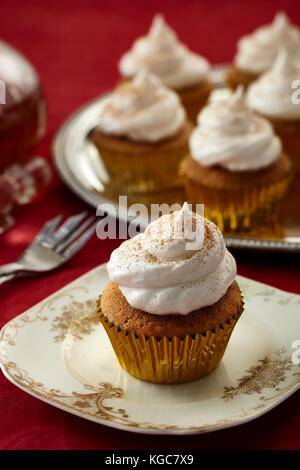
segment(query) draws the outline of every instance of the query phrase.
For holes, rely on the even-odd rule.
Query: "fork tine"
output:
[[[54,237],[57,243],[54,246],[56,245],[65,239],[65,237],[69,235],[80,223],[86,216],[87,215],[87,211],[85,211],[81,213],[80,214],[69,217],[59,228],[54,234]]]
[[[98,221],[94,222],[91,227],[82,234],[80,238],[79,238],[73,243],[72,243],[70,247],[64,251],[63,256],[66,258],[70,258],[82,248],[86,243],[96,232],[96,227],[98,223]]]
[[[41,241],[45,239],[52,234],[57,227],[60,223],[63,217],[63,215],[59,215],[53,219],[49,221],[45,224],[40,232],[39,232],[34,240],[31,245],[32,246],[38,245]]]
[[[91,216],[82,223],[77,229],[72,232],[67,234],[62,241],[57,244],[57,248],[55,251],[60,254],[62,254],[68,246],[70,246],[73,241],[83,233],[85,229],[89,227],[91,223],[97,220],[95,216],[93,216],[95,215]]]

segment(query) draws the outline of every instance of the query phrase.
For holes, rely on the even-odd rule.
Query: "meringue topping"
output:
[[[286,14],[282,12],[278,12],[275,17],[272,24],[264,26],[259,28],[251,34],[240,39],[238,43],[238,51],[234,61],[236,67],[247,72],[257,74],[261,74],[270,68],[275,59],[279,49],[282,46],[286,47],[298,62],[300,62],[300,29],[291,24]]]
[[[271,125],[266,119],[260,117],[251,111],[246,102],[243,87],[239,86],[226,103],[214,102],[204,108],[198,116],[198,125],[191,134],[189,143],[192,158],[205,167],[209,167],[217,165],[234,172],[253,171],[269,166],[279,158],[281,151],[281,142],[275,134]]]
[[[156,142],[174,135],[183,127],[185,120],[185,113],[177,94],[163,85],[157,77],[142,71],[137,74],[133,80],[124,83],[119,86],[106,101],[100,112],[98,127],[102,132],[120,137],[126,137],[135,141]]]
[[[120,61],[119,66],[121,74],[126,77],[133,77],[140,69],[145,69],[151,73],[155,74],[165,85],[177,90],[200,83],[206,78],[209,70],[209,65],[206,59],[198,55],[193,53],[186,47],[180,43],[175,32],[166,24],[162,15],[156,15],[153,20],[151,27],[147,35],[136,40],[133,45],[131,50],[124,54]]]
[[[292,102],[292,83],[300,78],[300,66],[295,65],[294,58],[286,48],[281,48],[273,65],[270,70],[265,73],[249,87],[247,100],[250,107],[256,111],[267,117],[290,120],[300,118],[300,105]]]
[[[107,268],[110,280],[117,283],[121,291],[130,305],[146,312],[160,315],[171,314],[180,314],[185,315],[194,310],[216,303],[226,292],[228,288],[234,280],[236,273],[236,267],[235,260],[226,248],[223,237],[219,229],[211,222],[199,215],[191,212],[189,206],[185,203],[181,210],[169,215],[165,215],[150,224],[144,232],[125,242],[112,253]],[[187,231],[183,222],[189,222]],[[191,241],[196,242],[190,246]]]

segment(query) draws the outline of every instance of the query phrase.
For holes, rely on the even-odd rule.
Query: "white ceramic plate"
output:
[[[300,297],[241,277],[237,278],[245,298],[245,310],[234,331],[221,364],[211,375],[191,383],[176,385],[157,385],[140,381],[127,374],[119,365],[103,328],[95,316],[95,301],[107,282],[106,265],[101,265],[51,296],[5,325],[0,336],[1,367],[4,374],[11,382],[26,392],[52,405],[89,420],[120,429],[142,433],[165,434],[187,434],[207,432],[237,425],[254,419],[276,406],[300,387],[300,366],[292,362],[292,343],[300,338]]]

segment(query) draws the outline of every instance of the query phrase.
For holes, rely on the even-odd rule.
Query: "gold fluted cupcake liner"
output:
[[[259,78],[259,74],[248,73],[244,71],[238,69],[234,67],[230,67],[227,71],[225,77],[226,85],[233,91],[240,85],[244,86],[245,89],[252,83]]]
[[[286,152],[291,158],[294,164],[296,173],[299,179],[300,171],[300,118],[296,121],[287,121],[281,120],[269,119],[273,127],[275,132],[280,138],[282,142],[283,147]],[[264,118],[268,119],[265,115]]]
[[[256,186],[227,189],[217,189],[205,186],[188,178],[185,178],[185,186],[191,203],[200,203],[204,204],[204,215],[218,226],[222,232],[243,232],[248,231],[258,226],[276,221],[282,200],[286,192],[292,176],[292,171],[277,182],[255,187]]]
[[[150,382],[162,384],[172,384],[193,381],[209,374],[217,367],[223,356],[232,332],[243,311],[243,302],[239,311],[228,319],[224,324],[217,327],[213,330],[207,330],[205,334],[187,335],[181,338],[176,336],[169,338],[165,337],[159,338],[152,336],[148,337],[123,330],[110,321],[101,311],[100,302],[100,297],[97,303],[99,319],[104,327],[120,364],[128,373],[139,379]]]
[[[115,198],[122,194],[131,195],[141,195],[182,186],[182,177],[178,174],[178,169],[182,160],[186,154],[188,149],[187,139],[183,144],[169,148],[165,148],[159,149],[154,147],[146,151],[127,153],[123,151],[112,150],[98,144],[99,153],[109,178],[106,188],[106,192],[110,197]]]
[[[197,121],[197,117],[202,108],[206,105],[210,94],[213,89],[213,84],[207,80],[201,84],[177,91],[177,92],[186,111],[188,117],[191,122],[196,123]]]

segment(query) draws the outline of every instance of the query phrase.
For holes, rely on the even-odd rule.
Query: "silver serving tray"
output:
[[[99,112],[109,94],[104,94],[83,106],[68,118],[56,134],[53,143],[53,160],[59,175],[69,188],[80,198],[95,208],[100,205],[109,203],[108,210],[113,217],[117,213],[119,219],[127,220],[127,212],[107,196],[105,187],[107,180],[106,172],[98,153],[88,137],[97,124]],[[269,251],[279,251],[300,252],[300,217],[281,223],[279,229],[280,235],[275,235],[279,227],[266,227],[266,229],[237,236],[229,234],[225,234],[226,243],[228,247]],[[211,79],[214,83],[218,94],[217,99],[221,99],[227,94],[224,85],[224,73],[226,66],[220,65],[214,67],[211,73]],[[142,229],[146,227],[148,220],[144,220],[141,224]],[[180,197],[178,202],[183,202]],[[129,201],[131,203],[141,201]]]

